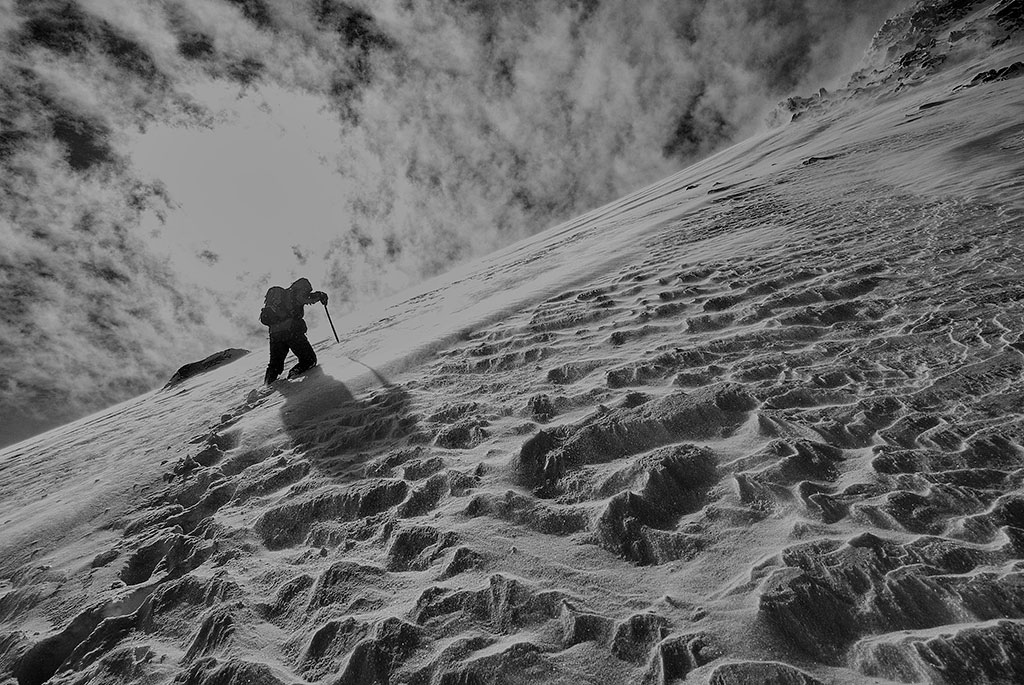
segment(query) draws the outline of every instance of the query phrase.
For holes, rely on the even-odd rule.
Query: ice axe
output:
[[[323,303],[324,308],[333,333],[335,338],[336,342],[340,343],[340,341],[337,334],[326,303]]]

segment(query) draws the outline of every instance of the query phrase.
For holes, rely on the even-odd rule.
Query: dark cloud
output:
[[[776,101],[800,88],[815,89],[849,72],[876,27],[900,3],[889,0],[683,0],[522,0],[386,0],[379,2],[327,0],[107,0],[8,0],[0,3],[0,283],[0,411],[0,444],[152,387],[183,363],[225,347],[261,343],[246,294],[302,273],[317,274],[338,306],[379,297],[596,206],[653,181],[755,129]],[[273,271],[244,265],[232,253],[261,238],[254,221],[209,220],[209,230],[229,232],[207,246],[165,250],[184,223],[204,220],[158,184],[139,177],[129,140],[142,129],[223,131],[228,124],[193,93],[202,83],[254,93],[283,86],[319,99],[336,128],[327,148],[312,150],[335,185],[329,221],[297,210]],[[246,158],[238,160],[238,177],[203,177],[210,189],[244,187],[243,174],[262,170]],[[287,168],[276,168],[275,184],[283,208],[295,192]],[[214,270],[230,285],[211,286],[198,276]],[[146,216],[167,221],[154,229]],[[268,166],[286,164],[282,152]],[[210,172],[197,162],[195,176]]]

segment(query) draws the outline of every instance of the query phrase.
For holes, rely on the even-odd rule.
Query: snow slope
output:
[[[0,451],[0,677],[11,683],[613,683],[1018,682],[1024,679],[1024,452],[1023,123],[1019,73],[1021,2],[920,2],[880,31],[867,67],[846,90],[786,104],[798,117],[632,195],[424,285],[376,310],[335,322],[344,340],[318,343],[321,367],[300,379],[260,389],[265,351]]]

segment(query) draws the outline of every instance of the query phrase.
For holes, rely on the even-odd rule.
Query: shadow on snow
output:
[[[407,391],[389,381],[375,370],[367,366],[380,385],[366,391],[363,397],[356,397],[346,384],[329,375],[320,367],[315,367],[297,379],[279,381],[273,386],[286,400],[280,411],[282,422],[295,447],[301,449],[314,466],[333,475],[362,475],[361,467],[369,458],[393,446],[394,442],[412,434],[419,420],[410,411],[410,398]],[[354,469],[359,469],[359,473],[348,473]]]

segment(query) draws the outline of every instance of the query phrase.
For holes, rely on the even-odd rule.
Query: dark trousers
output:
[[[299,333],[293,333],[287,336],[278,337],[270,336],[270,357],[265,378],[266,384],[276,380],[283,370],[286,358],[289,351],[293,352],[298,359],[298,363],[291,369],[290,374],[300,373],[313,367],[317,364],[317,357],[305,334]]]

